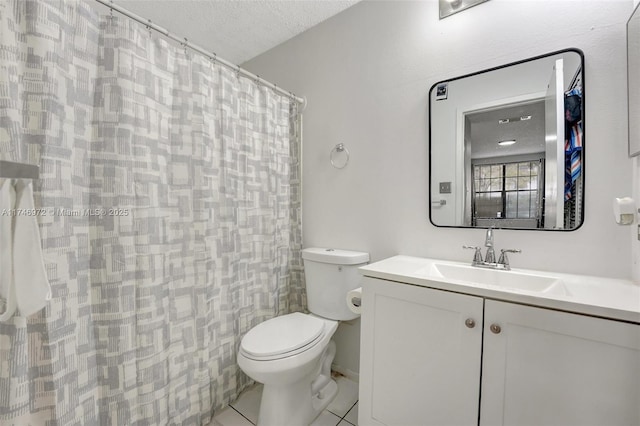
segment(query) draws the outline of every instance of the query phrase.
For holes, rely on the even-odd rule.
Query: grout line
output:
[[[349,413],[355,406],[359,401],[359,398],[347,411],[344,416],[340,419],[339,423],[343,421],[343,420],[350,425],[355,426],[350,422],[346,420],[345,419],[345,418]]]
[[[330,411],[325,409],[325,411],[330,413],[338,418],[337,423],[334,425],[337,426],[342,422],[342,418],[340,418],[340,416]]]
[[[254,423],[248,418],[244,415],[238,410],[232,406],[230,405],[228,406],[231,408],[244,418],[250,423],[255,426],[255,423]]]

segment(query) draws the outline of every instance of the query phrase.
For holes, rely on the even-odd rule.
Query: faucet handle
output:
[[[501,256],[505,255],[505,253],[520,253],[523,251],[519,249],[502,249],[501,252]]]
[[[475,250],[474,256],[472,265],[473,264],[479,264],[483,262],[481,251],[481,248],[477,246],[468,246],[464,245],[462,249],[471,249]]]
[[[503,249],[502,248],[500,257],[497,263],[500,264],[504,265],[505,269],[509,270],[510,266],[508,258],[507,253],[521,253],[521,249]]]

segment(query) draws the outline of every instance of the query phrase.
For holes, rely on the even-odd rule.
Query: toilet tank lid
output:
[[[307,248],[302,250],[302,257],[307,260],[325,263],[341,265],[350,265],[363,264],[369,262],[369,254],[364,252],[351,251],[338,249],[326,248]]]

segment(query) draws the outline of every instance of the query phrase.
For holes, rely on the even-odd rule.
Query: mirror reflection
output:
[[[584,170],[584,101],[583,56],[580,50],[571,49],[436,83],[430,90],[430,218],[435,226],[482,227],[552,230],[575,230],[581,225],[583,218]]]

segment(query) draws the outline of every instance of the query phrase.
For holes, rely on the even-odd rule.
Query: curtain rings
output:
[[[187,53],[188,44],[188,40],[185,36],[184,41],[185,42],[180,43],[182,46],[183,47],[185,56],[188,57],[188,51]]]
[[[295,107],[295,115],[298,116],[302,111],[300,108],[300,106],[296,99],[296,95],[292,92],[290,91],[288,92],[290,101]],[[331,158],[331,153],[330,155],[330,160]]]

